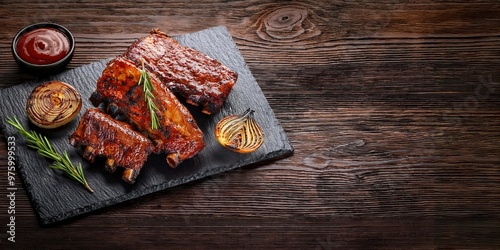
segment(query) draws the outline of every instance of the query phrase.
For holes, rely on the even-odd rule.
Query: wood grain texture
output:
[[[49,246],[54,249],[66,249],[73,245],[84,246],[90,242],[105,247],[148,247],[194,248],[379,249],[495,249],[500,247],[500,199],[500,12],[498,1],[258,1],[127,1],[113,2],[91,1],[16,1],[4,0],[0,9],[4,29],[0,29],[0,87],[6,87],[36,78],[19,70],[10,53],[10,42],[15,33],[29,23],[49,20],[65,25],[74,33],[78,45],[74,58],[68,67],[73,68],[116,55],[151,28],[158,27],[172,35],[184,34],[219,25],[227,27],[295,149],[294,155],[287,159],[246,167],[111,207],[73,221],[47,228],[40,227],[20,182],[16,198],[16,244],[8,243],[5,230],[1,230],[1,246],[12,247]],[[0,143],[0,207],[7,208],[7,148],[5,137]],[[8,224],[8,215],[4,211],[0,221]]]

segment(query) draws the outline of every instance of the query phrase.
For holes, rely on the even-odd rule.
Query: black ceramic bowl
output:
[[[73,56],[75,48],[75,42],[74,38],[72,34],[69,30],[62,26],[55,23],[37,23],[28,26],[19,31],[14,38],[12,42],[12,52],[14,57],[16,61],[21,67],[26,69],[33,73],[40,74],[50,74],[55,73],[64,69],[71,60]],[[54,29],[61,32],[66,38],[69,44],[69,48],[65,56],[57,61],[44,64],[39,64],[31,63],[23,59],[20,54],[17,50],[17,45],[21,37],[25,34],[34,30],[41,29],[44,28]]]

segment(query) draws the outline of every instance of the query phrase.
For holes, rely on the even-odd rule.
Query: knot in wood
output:
[[[316,14],[307,8],[302,6],[287,6],[283,7],[278,7],[265,12],[258,21],[259,25],[257,31],[258,36],[266,41],[283,42],[292,42],[307,39],[322,34],[314,22],[315,18],[311,18]]]

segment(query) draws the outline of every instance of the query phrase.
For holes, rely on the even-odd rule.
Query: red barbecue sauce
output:
[[[65,57],[69,52],[70,46],[68,38],[59,30],[51,28],[40,28],[28,32],[22,35],[17,42],[16,49],[17,54],[25,61],[33,64],[42,65],[54,63]]]

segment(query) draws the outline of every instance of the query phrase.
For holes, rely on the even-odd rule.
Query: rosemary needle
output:
[[[143,91],[145,96],[145,100],[147,104],[148,109],[150,113],[151,119],[151,129],[156,130],[159,126],[159,121],[156,112],[158,109],[154,102],[153,101],[155,98],[152,91],[153,90],[153,86],[151,82],[151,79],[148,73],[145,69],[144,64],[144,60],[141,60],[142,64],[142,70],[140,70],[141,74],[138,83],[138,85],[143,85]]]
[[[81,164],[74,166],[70,160],[66,151],[62,154],[56,151],[48,139],[44,136],[39,134],[34,131],[29,131],[25,130],[16,117],[12,118],[8,117],[6,121],[9,124],[16,128],[16,129],[26,140],[30,148],[36,149],[39,154],[54,161],[53,165],[49,166],[53,169],[61,170],[71,178],[79,182],[85,186],[90,192],[94,192],[85,179]]]

